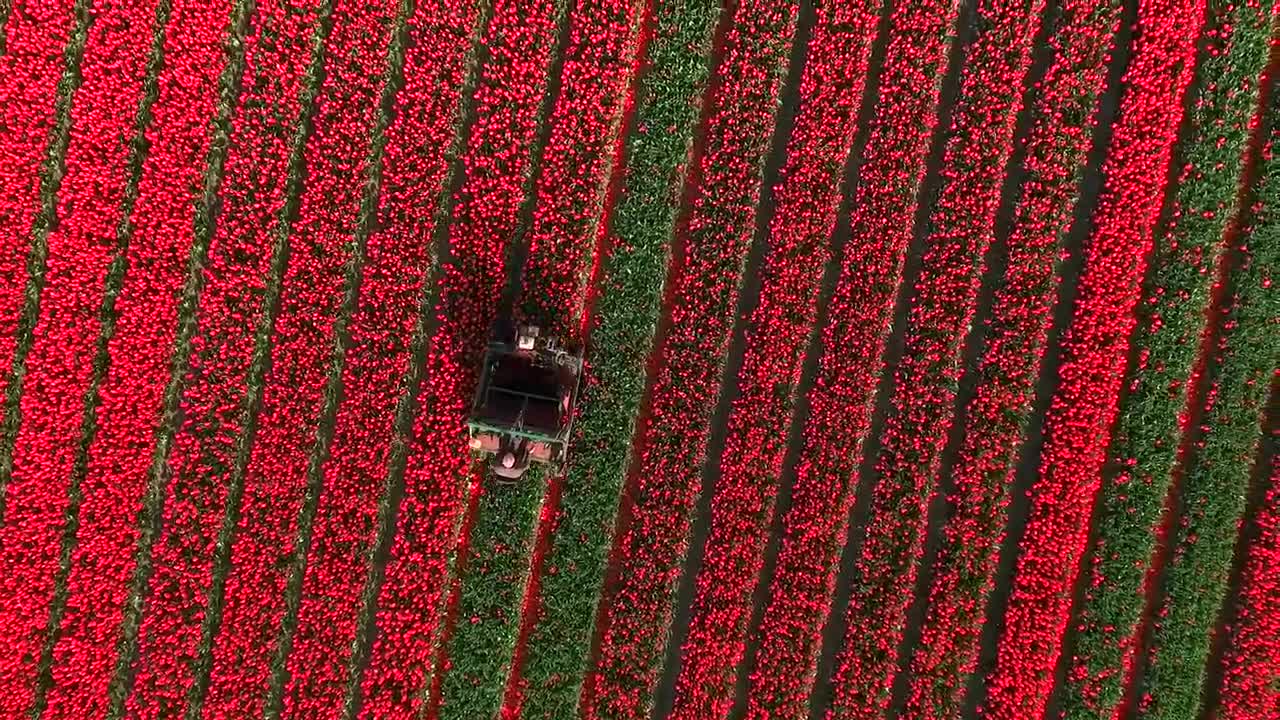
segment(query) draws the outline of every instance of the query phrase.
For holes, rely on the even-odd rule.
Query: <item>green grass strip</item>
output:
[[[1276,292],[1275,275],[1280,265],[1280,156],[1275,155],[1280,101],[1273,87],[1269,104],[1270,142],[1261,170],[1255,196],[1260,202],[1251,223],[1237,238],[1240,258],[1227,282],[1234,295],[1223,319],[1219,354],[1209,369],[1212,378],[1202,422],[1205,435],[1193,450],[1184,481],[1184,513],[1171,538],[1174,551],[1166,570],[1165,596],[1154,630],[1150,662],[1138,697],[1142,698],[1136,717],[1140,720],[1180,720],[1197,716],[1213,627],[1226,594],[1237,533],[1244,513],[1271,377],[1280,362],[1280,344],[1276,338],[1276,319],[1280,317],[1280,294]]]
[[[486,478],[477,509],[468,547],[467,563],[462,579],[456,624],[447,647],[448,669],[442,681],[440,719],[479,720],[495,717],[500,708],[520,625],[520,614],[529,573],[538,517],[547,477],[543,468],[535,465],[518,483],[500,484]]]
[[[685,179],[685,166],[709,73],[711,46],[721,4],[713,0],[655,0],[641,79],[636,91],[631,132],[625,141],[622,176],[609,222],[613,248],[601,260],[598,282],[601,292],[594,308],[589,374],[583,385],[570,470],[563,483],[558,523],[546,553],[540,595],[541,615],[526,643],[523,718],[574,718],[583,680],[634,428],[645,385],[647,360],[657,327],[674,226]],[[469,620],[460,615],[459,628]]]
[[[1108,720],[1123,699],[1128,661],[1145,606],[1144,581],[1158,542],[1158,531],[1182,435],[1179,422],[1205,324],[1225,226],[1232,215],[1258,93],[1257,79],[1267,60],[1270,24],[1267,10],[1258,4],[1211,0],[1206,30],[1209,46],[1198,67],[1199,90],[1179,152],[1180,163],[1171,222],[1155,246],[1133,342],[1137,362],[1129,368],[1129,380],[1110,448],[1109,465],[1102,492],[1092,574],[1081,609],[1074,653],[1076,666],[1063,690],[1065,718]]]

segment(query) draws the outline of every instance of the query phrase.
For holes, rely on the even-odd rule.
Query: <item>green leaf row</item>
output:
[[[496,717],[500,708],[520,625],[520,613],[529,571],[540,505],[548,475],[539,467],[534,467],[518,483],[498,484],[487,478],[481,492],[467,549],[467,564],[462,572],[456,624],[447,645],[447,664],[442,683],[439,719],[475,720]]]
[[[1274,277],[1280,265],[1280,159],[1274,152],[1280,140],[1280,100],[1273,86],[1267,116],[1271,124],[1268,153],[1262,165],[1255,196],[1260,201],[1246,230],[1237,237],[1240,258],[1227,282],[1234,295],[1222,321],[1223,335],[1209,370],[1211,381],[1202,422],[1205,435],[1192,451],[1184,480],[1184,513],[1171,539],[1175,549],[1168,565],[1163,604],[1157,616],[1149,664],[1141,688],[1138,720],[1177,720],[1197,716],[1214,625],[1226,595],[1234,549],[1260,439],[1260,427],[1273,374],[1280,363],[1280,343],[1276,342],[1280,303]]]
[[[626,137],[609,227],[612,248],[601,260],[598,297],[593,312],[588,364],[573,443],[573,462],[563,482],[560,510],[545,558],[539,602],[543,610],[527,641],[522,718],[574,718],[587,666],[588,655],[635,424],[646,381],[646,365],[657,327],[674,226],[685,180],[686,164],[709,73],[712,38],[721,7],[715,0],[654,0],[642,72],[635,93],[632,129]]]
[[[1143,588],[1149,562],[1157,548],[1157,528],[1171,483],[1181,438],[1180,413],[1183,409],[1207,315],[1224,230],[1233,211],[1258,94],[1258,77],[1268,57],[1270,14],[1260,4],[1210,0],[1205,32],[1209,43],[1197,67],[1199,92],[1190,111],[1190,124],[1178,153],[1179,169],[1170,224],[1158,238],[1151,260],[1132,350],[1138,359],[1131,368],[1113,437],[1100,502],[1091,576],[1076,627],[1075,666],[1062,695],[1065,718],[1107,720],[1122,701],[1135,630],[1142,622],[1146,598]]]

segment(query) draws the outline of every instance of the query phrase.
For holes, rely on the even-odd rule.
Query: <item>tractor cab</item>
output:
[[[488,345],[468,420],[471,450],[488,457],[493,474],[503,480],[514,481],[520,478],[532,463],[541,463],[562,471],[566,462],[570,433],[583,364],[582,350],[570,350],[559,338],[543,336],[537,326],[525,325],[517,328],[512,335],[497,338]]]

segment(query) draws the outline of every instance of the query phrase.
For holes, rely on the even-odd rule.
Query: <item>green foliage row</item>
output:
[[[496,717],[500,708],[520,625],[520,618],[541,501],[548,476],[540,467],[534,467],[517,483],[500,485],[487,477],[480,497],[467,549],[466,565],[462,573],[456,623],[447,645],[447,664],[442,683],[440,719],[475,720]]]
[[[657,0],[651,7],[650,32],[634,102],[633,119],[625,141],[621,180],[609,222],[612,250],[600,260],[599,289],[590,337],[589,369],[582,390],[570,471],[563,482],[561,508],[546,556],[540,596],[542,612],[528,640],[523,711],[524,718],[574,718],[588,658],[620,496],[631,451],[631,441],[646,381],[646,366],[657,327],[670,248],[686,174],[686,165],[709,73],[712,38],[721,7],[715,0]]]
[[[1140,690],[1143,697],[1137,720],[1171,720],[1195,717],[1200,703],[1213,627],[1226,594],[1237,534],[1244,513],[1252,468],[1256,459],[1263,415],[1273,374],[1280,363],[1276,326],[1280,313],[1275,274],[1280,265],[1280,157],[1275,155],[1280,102],[1273,86],[1268,115],[1272,125],[1268,156],[1262,164],[1255,197],[1260,200],[1251,223],[1238,237],[1240,260],[1228,282],[1234,296],[1221,326],[1225,332],[1210,371],[1213,382],[1202,421],[1205,435],[1193,451],[1184,481],[1184,514],[1171,539],[1175,549],[1167,567],[1166,594],[1155,628],[1149,665]]]
[[[1092,577],[1081,611],[1074,655],[1079,666],[1064,689],[1063,704],[1066,718],[1107,720],[1121,701],[1125,690],[1125,659],[1144,610],[1143,582],[1157,543],[1157,532],[1180,446],[1180,419],[1206,320],[1225,226],[1232,215],[1258,93],[1257,79],[1267,59],[1270,33],[1268,11],[1259,4],[1211,0],[1206,28],[1208,47],[1197,67],[1199,89],[1178,154],[1178,175],[1170,224],[1155,244],[1132,348],[1138,359],[1130,373],[1110,449],[1110,465],[1101,495]]]

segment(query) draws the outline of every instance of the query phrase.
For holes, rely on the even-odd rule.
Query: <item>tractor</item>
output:
[[[564,472],[567,462],[569,440],[583,367],[583,349],[567,345],[561,338],[544,336],[536,325],[521,325],[509,332],[500,331],[488,344],[468,419],[469,443],[471,450],[487,458],[492,471],[499,481],[516,482],[534,462],[549,466],[553,472]]]

